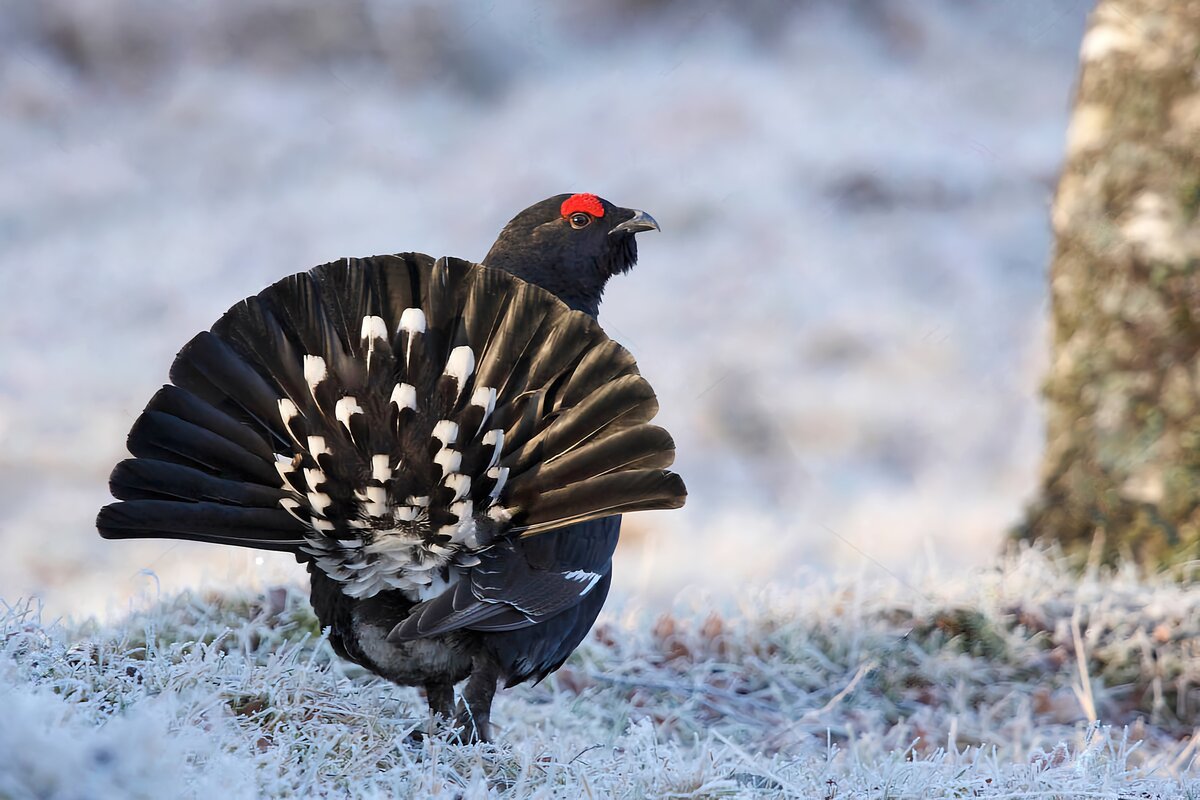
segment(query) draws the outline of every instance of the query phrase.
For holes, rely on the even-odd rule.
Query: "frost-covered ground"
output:
[[[642,265],[613,285],[600,318],[633,351],[663,400],[661,420],[675,435],[692,498],[683,512],[630,519],[616,591],[665,598],[694,583],[721,593],[765,578],[791,582],[799,565],[832,565],[889,580],[934,553],[944,566],[986,563],[1034,484],[1040,437],[1036,392],[1043,362],[1047,203],[1059,162],[1086,0],[1011,0],[1007,2],[696,3],[632,0],[610,4],[223,1],[196,5],[134,0],[0,0],[0,280],[6,305],[0,326],[0,597],[41,592],[52,610],[100,609],[157,578],[165,588],[281,580],[295,572],[285,560],[189,544],[100,542],[91,526],[130,422],[159,384],[176,349],[235,301],[285,274],[342,256],[412,249],[479,259],[503,222],[526,204],[558,191],[591,191],[653,212],[664,232],[641,238]]]
[[[805,591],[742,592],[719,613],[703,598],[682,599],[667,613],[627,605],[608,610],[590,640],[545,684],[500,693],[497,745],[461,746],[440,735],[412,745],[405,737],[426,721],[418,692],[389,685],[339,661],[320,635],[302,592],[280,587],[257,593],[186,593],[150,604],[113,623],[58,624],[20,607],[0,617],[0,797],[57,800],[194,796],[236,798],[279,797],[650,797],[943,798],[1134,798],[1164,800],[1200,797],[1200,777],[1193,767],[1200,738],[1189,723],[1200,705],[1199,589],[1139,580],[1130,573],[1088,576],[1081,582],[1044,553],[1029,551],[988,570],[954,578],[925,573],[913,593],[864,581],[831,581],[810,573]]]

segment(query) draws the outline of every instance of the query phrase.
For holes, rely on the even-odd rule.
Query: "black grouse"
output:
[[[337,653],[398,684],[423,686],[433,716],[456,726],[468,740],[490,739],[490,710],[496,687],[541,679],[558,668],[586,636],[607,597],[622,512],[680,507],[687,496],[683,481],[669,470],[675,447],[667,431],[647,423],[657,412],[657,399],[628,352],[606,337],[595,319],[606,282],[636,264],[635,233],[659,228],[647,213],[618,207],[592,194],[563,194],[532,205],[509,222],[481,264],[413,253],[336,261],[290,277],[239,303],[179,351],[167,384],[150,401],[128,434],[129,458],[116,466],[109,482],[118,501],[101,509],[96,524],[103,538],[177,538],[289,552],[308,567],[313,606]],[[461,702],[455,706],[453,685],[469,677]]]

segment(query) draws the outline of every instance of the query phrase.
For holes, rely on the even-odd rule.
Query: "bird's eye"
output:
[[[569,218],[570,225],[575,229],[580,229],[585,227],[592,222],[592,217],[586,213],[578,212],[571,215]]]

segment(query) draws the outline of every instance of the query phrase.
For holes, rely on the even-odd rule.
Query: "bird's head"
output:
[[[483,261],[486,266],[503,270],[552,292],[571,307],[595,316],[606,283],[612,276],[626,272],[637,262],[637,251],[634,235],[641,231],[660,229],[656,221],[643,211],[619,207],[593,194],[560,194],[542,201],[522,211],[507,224]]]

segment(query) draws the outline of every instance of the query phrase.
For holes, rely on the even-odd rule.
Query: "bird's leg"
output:
[[[423,685],[425,696],[430,709],[430,719],[428,730],[424,731],[420,729],[413,730],[408,736],[408,741],[411,745],[418,746],[424,741],[427,735],[434,735],[440,727],[449,723],[454,714],[454,699],[453,684],[446,682],[430,682]]]
[[[430,682],[425,684],[424,688],[431,715],[435,720],[440,716],[443,722],[447,722],[454,716],[454,699],[453,684],[446,682]]]
[[[470,743],[491,741],[490,712],[500,673],[499,666],[490,658],[482,655],[476,657],[473,662],[472,672],[464,689],[455,722],[462,731],[461,735],[465,741]]]

